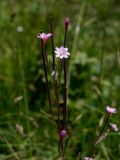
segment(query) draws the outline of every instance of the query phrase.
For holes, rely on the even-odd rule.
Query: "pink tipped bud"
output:
[[[63,129],[63,130],[60,131],[60,137],[63,138],[67,135],[67,131]]]
[[[66,18],[65,21],[65,26],[67,30],[70,23],[70,19],[68,18]]]

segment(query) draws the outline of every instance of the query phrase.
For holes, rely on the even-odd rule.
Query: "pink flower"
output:
[[[66,18],[65,21],[65,25],[66,29],[67,29],[70,23],[70,19],[68,18]]]
[[[44,44],[48,39],[49,38],[53,35],[50,33],[47,34],[43,33],[42,34],[38,33],[40,34],[36,36],[44,41]]]
[[[116,113],[117,113],[117,109],[115,108],[113,108],[109,106],[106,107],[106,111],[107,111],[109,115]]]
[[[60,131],[60,137],[63,138],[67,135],[67,131],[64,129]]]
[[[93,158],[91,157],[85,157],[84,160],[93,160]]]
[[[112,123],[109,123],[111,130],[116,131],[118,131],[117,125]]]
[[[69,58],[67,57],[71,54],[68,52],[68,48],[64,48],[62,45],[60,48],[56,47],[55,54],[56,52],[56,57],[59,57],[60,59],[67,58]]]

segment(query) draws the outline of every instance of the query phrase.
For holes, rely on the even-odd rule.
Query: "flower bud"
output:
[[[67,135],[67,131],[64,129],[60,131],[60,137],[63,138]]]
[[[66,30],[67,30],[70,23],[70,19],[68,18],[66,18],[65,21],[65,26]]]

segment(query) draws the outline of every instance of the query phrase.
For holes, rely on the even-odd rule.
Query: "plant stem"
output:
[[[46,60],[45,55],[46,55],[45,44],[42,39],[41,41],[42,55],[43,64],[45,76],[46,84],[46,86],[48,94],[48,99],[50,107],[50,111],[52,115],[52,119],[53,118],[53,114],[51,102],[50,92],[50,88],[47,74]]]
[[[60,60],[60,70],[59,79],[59,83],[61,80],[62,70],[64,63],[63,65],[64,61],[63,63],[64,60]],[[67,34],[67,29],[65,28],[64,41],[63,45],[64,43],[64,48],[66,46],[66,42]]]
[[[95,141],[96,142],[102,134],[107,124],[109,119],[109,115],[107,115],[107,117],[101,130]]]
[[[58,118],[58,132],[60,132],[60,107],[59,98],[58,83],[56,75],[55,59],[54,46],[54,39],[53,24],[53,18],[51,15],[50,20],[50,31],[52,34],[51,38],[52,50],[53,64],[53,71],[55,75],[53,75],[54,85],[54,90],[57,102],[57,106],[58,112],[57,110]]]
[[[50,20],[50,31],[52,35],[51,38],[52,50],[53,64],[53,72],[55,69],[55,60],[54,47],[55,49],[54,44],[54,38],[53,25],[53,17],[51,15]]]
[[[64,107],[63,116],[64,126],[66,129],[66,121],[67,107],[66,105],[67,101],[67,92],[66,79],[66,60],[64,58],[63,62],[64,68]]]
[[[67,29],[65,29],[64,40],[64,48],[66,46],[66,42],[67,34]]]
[[[60,136],[60,149],[62,160],[66,160],[66,156],[64,150],[64,138],[61,138]]]
[[[64,57],[63,61],[64,75],[64,103],[63,116],[64,127],[66,128],[67,127],[66,124],[66,119],[67,109],[67,105],[66,107],[67,103],[67,85],[66,87],[67,79],[66,81],[67,74],[67,70],[66,72],[67,68],[66,61]],[[67,29],[65,29],[64,42],[64,48],[66,45],[66,39],[67,33]]]
[[[105,120],[102,128],[99,134],[93,142],[92,145],[91,150],[92,154],[94,151],[95,145],[98,140],[102,135],[105,128],[108,122],[110,116],[108,114],[106,119],[107,120]]]

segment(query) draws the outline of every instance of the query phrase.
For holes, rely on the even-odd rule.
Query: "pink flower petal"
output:
[[[44,33],[40,34],[39,32],[39,35],[37,37],[41,39],[45,42],[49,39],[47,38],[49,38],[53,35],[50,33],[46,34]]]
[[[60,48],[56,47],[55,49],[56,57],[59,57],[60,59],[67,58],[69,58],[67,57],[71,54],[68,52],[68,48],[64,48],[62,45]]]
[[[117,109],[115,108],[113,108],[109,106],[108,107],[107,105],[106,110],[108,113],[108,114],[112,114],[117,113]]]

